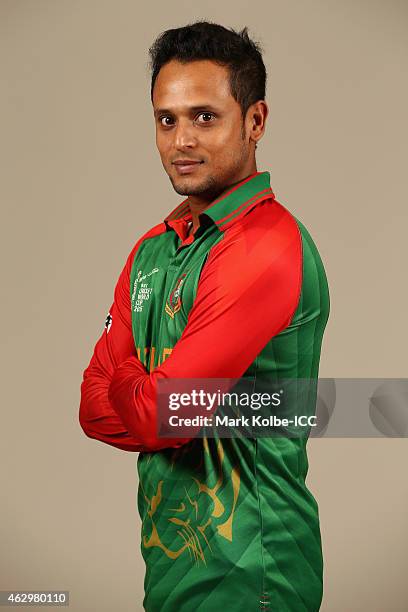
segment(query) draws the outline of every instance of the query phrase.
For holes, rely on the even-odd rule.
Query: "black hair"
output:
[[[266,71],[262,56],[260,45],[249,38],[247,27],[238,32],[232,29],[228,29],[221,25],[205,21],[198,21],[183,27],[166,30],[160,34],[149,49],[151,74],[151,99],[153,99],[153,91],[155,82],[160,69],[168,62],[173,59],[183,63],[199,60],[211,60],[228,68],[231,94],[240,105],[243,118],[250,105],[257,101],[265,99],[266,79]]]

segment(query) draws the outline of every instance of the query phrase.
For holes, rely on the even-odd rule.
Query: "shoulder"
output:
[[[274,198],[263,202],[253,208],[236,223],[226,230],[221,240],[211,249],[208,262],[212,269],[217,271],[218,278],[223,281],[225,287],[237,284],[244,284],[250,287],[256,283],[256,279],[263,279],[262,285],[265,297],[269,295],[275,299],[277,290],[290,293],[293,305],[309,303],[314,303],[317,299],[321,303],[328,303],[328,287],[325,271],[317,247],[305,225],[291,213],[288,209]]]
[[[245,268],[260,269],[268,269],[272,266],[289,266],[300,271],[302,256],[302,239],[301,232],[296,219],[290,212],[275,199],[268,199],[255,206],[236,222],[225,230],[222,238],[211,250],[210,259],[223,257],[241,265]]]
[[[269,199],[256,206],[233,227],[226,231],[223,241],[225,245],[230,243],[241,244],[241,250],[249,254],[254,250],[258,251],[260,255],[267,261],[275,260],[278,255],[283,260],[287,260],[294,266],[301,266],[304,273],[313,267],[319,275],[325,275],[323,263],[315,242],[306,226],[282,204],[275,199]]]
[[[282,318],[287,324],[298,303],[302,281],[302,244],[301,235],[295,219],[289,212],[275,200],[269,199],[254,207],[232,225],[223,231],[222,239],[213,246],[202,274],[202,278],[215,292],[217,297],[224,296],[231,300],[237,295],[243,304],[247,298],[252,309],[255,299],[257,306],[270,308],[270,304],[279,309]],[[269,316],[266,310],[265,317]]]

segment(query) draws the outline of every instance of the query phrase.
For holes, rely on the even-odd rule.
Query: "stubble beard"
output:
[[[219,187],[218,182],[215,177],[211,175],[203,179],[200,183],[195,185],[187,178],[178,182],[169,175],[170,180],[172,184],[173,188],[179,195],[188,196],[194,196],[211,197],[217,191]]]
[[[169,178],[176,193],[183,196],[199,196],[211,201],[216,198],[219,194],[223,192],[228,185],[234,182],[234,178],[246,161],[248,157],[249,151],[248,147],[243,147],[240,155],[228,169],[219,176],[210,175],[204,178],[200,183],[196,184],[188,178],[178,181],[169,174]]]

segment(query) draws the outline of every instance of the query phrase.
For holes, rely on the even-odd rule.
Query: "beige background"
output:
[[[267,133],[259,148],[258,169],[269,169],[276,197],[308,226],[324,259],[331,290],[331,315],[324,340],[320,375],[334,377],[403,377],[407,375],[407,207],[406,184],[408,87],[407,82],[407,2],[393,0],[285,1],[149,2],[142,5],[130,0],[4,0],[0,1],[2,274],[2,483],[0,589],[70,589],[73,612],[140,612],[144,571],[139,548],[139,520],[136,507],[136,456],[86,438],[78,425],[79,385],[112,299],[114,283],[135,240],[178,203],[155,149],[146,50],[159,32],[203,17],[234,27],[250,26],[250,33],[263,44],[269,77],[267,97],[271,110]],[[324,612],[400,612],[408,610],[407,562],[408,440],[314,440],[309,442],[310,471],[307,481],[319,504],[325,561]]]

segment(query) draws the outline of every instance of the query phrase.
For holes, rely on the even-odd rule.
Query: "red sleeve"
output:
[[[157,381],[161,378],[240,378],[270,339],[289,325],[298,304],[302,279],[302,256],[301,237],[295,219],[276,202],[258,206],[226,232],[223,238],[211,251],[201,274],[195,299],[182,335],[165,362],[149,374],[137,358],[130,357],[115,370],[109,390],[109,399],[130,433],[152,451],[162,448],[179,446],[189,440],[170,438],[157,438],[156,399]]]
[[[137,361],[132,331],[130,295],[130,276],[132,264],[135,254],[143,240],[164,231],[162,223],[143,235],[133,248],[119,277],[114,293],[114,301],[110,309],[105,328],[95,347],[91,360],[83,375],[79,413],[79,422],[86,435],[121,449],[129,451],[141,451],[146,450],[136,432],[130,433],[108,399],[108,391],[113,373],[119,364],[132,356]],[[145,374],[146,371],[140,362]]]

